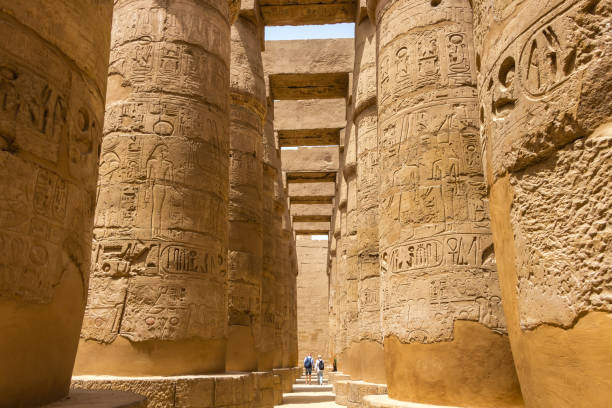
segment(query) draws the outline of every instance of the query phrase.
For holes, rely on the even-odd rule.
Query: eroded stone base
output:
[[[364,397],[370,395],[379,395],[388,393],[386,384],[379,384],[362,381],[347,380],[336,381],[336,403],[339,405],[344,405],[350,408],[357,408],[362,406]]]
[[[366,408],[460,408],[458,407],[450,406],[434,405],[409,402],[402,401],[391,399],[388,395],[384,394],[385,395],[368,395],[363,398],[363,407]]]
[[[140,395],[130,392],[124,392],[108,390],[98,390],[94,391],[86,390],[72,390],[68,397],[54,403],[46,405],[40,408],[143,408],[147,407],[146,398]]]
[[[296,368],[284,368],[274,369],[273,372],[275,375],[279,375],[281,382],[281,389],[283,393],[288,393],[292,392],[292,387],[297,377],[297,372]]]
[[[452,341],[427,344],[414,343],[410,344],[402,344],[397,338],[389,336],[385,340],[385,361],[387,374],[388,396],[403,401],[412,401],[429,404],[466,406],[473,407],[509,407],[522,406],[522,399],[507,336],[496,333],[478,323],[469,321],[455,321],[454,337]]]
[[[71,385],[73,389],[129,391],[147,397],[147,403],[142,407],[151,408],[211,408],[215,407],[232,408],[243,408],[253,405],[256,400],[255,383],[260,381],[267,385],[266,379],[252,373],[243,374],[229,374],[193,376],[148,377],[85,376],[73,376]]]

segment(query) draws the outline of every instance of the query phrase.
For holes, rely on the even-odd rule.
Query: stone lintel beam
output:
[[[298,74],[294,73],[278,74],[271,74],[269,78],[270,94],[274,99],[281,100],[316,99],[341,98],[346,96],[349,86],[349,74],[340,72],[330,72],[332,73]]]
[[[327,146],[325,147],[302,147],[295,150],[281,150],[281,156],[282,170],[286,172],[336,172],[339,167],[339,152],[337,146]]]
[[[338,99],[279,100],[274,102],[275,117],[274,122],[274,129],[277,133],[280,146],[327,146],[340,144],[340,131],[346,127],[346,102],[344,98]]]
[[[277,131],[279,146],[284,147],[313,146],[319,146],[340,145],[340,133],[343,128],[316,128],[316,129],[284,130]]]
[[[276,100],[274,104],[275,114],[274,126],[278,136],[280,146],[309,146],[338,145],[340,141],[340,130],[346,127],[346,103],[344,98],[334,99],[292,100]]]
[[[336,178],[336,171],[325,171],[321,172],[309,171],[296,171],[292,172],[286,172],[286,179],[287,183],[308,183],[331,182],[335,182]]]
[[[333,197],[325,197],[317,196],[311,197],[305,196],[307,197],[290,197],[290,203],[293,204],[332,204],[333,202]]]
[[[293,0],[289,2],[282,0],[262,0],[261,5],[266,25],[289,25],[330,24],[348,22],[353,22],[355,11],[352,0]]]
[[[290,213],[294,218],[293,222],[307,221],[305,222],[316,221],[331,221],[332,212],[333,208],[332,204],[290,204]]]
[[[267,51],[263,53],[264,69],[266,76],[269,80],[270,95],[275,99],[300,99],[345,98],[349,85],[349,73],[353,72],[354,58],[354,39],[323,39],[314,40],[267,41],[265,47]]]
[[[321,199],[319,200],[327,199],[327,202],[332,202],[335,196],[335,183],[331,182],[313,182],[309,183],[292,183],[288,185],[288,194],[293,203],[296,200],[304,200],[309,199],[316,200]]]
[[[331,223],[326,221],[319,221],[317,222],[294,222],[293,226],[294,230],[297,235],[327,235],[329,232]]]

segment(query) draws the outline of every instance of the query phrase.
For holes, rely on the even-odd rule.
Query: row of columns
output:
[[[113,3],[61,0],[53,4],[0,2],[0,29],[4,34],[0,49],[0,161],[4,170],[0,182],[7,197],[0,226],[5,253],[0,272],[0,313],[4,335],[0,336],[0,406],[33,406],[60,399],[67,394],[73,369],[75,374],[147,377],[266,370],[296,366],[297,354],[295,246],[273,127],[273,105],[267,100],[261,55],[263,28],[257,3],[238,8],[236,2],[183,0],[179,1],[121,0]]]
[[[389,399],[448,406],[605,406],[609,393],[601,393],[603,383],[610,386],[610,377],[594,367],[611,364],[612,354],[601,347],[609,347],[611,306],[593,294],[605,289],[603,281],[592,281],[590,272],[605,279],[612,264],[606,253],[606,216],[595,209],[610,204],[610,197],[589,184],[609,185],[610,166],[603,162],[610,153],[609,99],[597,91],[605,76],[589,57],[581,60],[577,55],[596,48],[604,66],[609,66],[608,44],[600,34],[610,15],[605,7],[565,1],[546,4],[527,2],[501,17],[502,10],[490,2],[457,0],[424,2],[380,0],[356,5],[354,89],[347,99],[349,115],[341,161],[344,171],[338,182],[334,227],[330,239],[330,343],[340,370],[354,380],[387,384]],[[579,202],[591,209],[582,211],[568,202]],[[584,384],[583,392],[574,393],[576,383]],[[579,210],[581,223],[573,217]],[[585,48],[586,37],[593,48]]]

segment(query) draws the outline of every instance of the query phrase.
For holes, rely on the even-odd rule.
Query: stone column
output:
[[[104,136],[101,148],[100,169],[88,301],[75,370],[77,374],[145,376],[203,373],[224,370],[227,327],[227,264],[228,144],[228,69],[230,53],[230,32],[227,1],[210,4],[192,0],[161,2],[154,0],[115,0]]]
[[[230,121],[230,191],[229,214],[229,252],[228,343],[226,359],[226,371],[257,371],[257,359],[256,344],[259,340],[261,304],[263,247],[262,216],[262,181],[263,127],[267,105],[261,53],[261,30],[258,9],[250,10],[243,8],[231,29]]]
[[[530,0],[514,7],[510,16],[496,3],[475,1],[475,27],[483,161],[488,184],[493,235],[510,340],[526,405],[545,408],[563,406],[605,407],[612,398],[612,299],[605,295],[612,277],[612,250],[610,236],[612,196],[612,56],[609,2],[567,1],[541,2]]]
[[[292,297],[292,287],[295,280],[295,272],[293,269],[293,259],[295,248],[292,244],[293,240],[293,233],[289,205],[286,205],[284,213],[282,227],[282,251],[283,249],[282,260],[281,283],[283,287],[284,298],[282,302],[281,311],[282,324],[281,325],[282,363],[282,368],[287,368],[291,366],[290,362],[291,334],[291,317],[293,300]]]
[[[340,194],[340,181],[337,182],[336,194],[334,199],[335,207],[334,212],[333,237],[332,248],[330,252],[332,257],[332,279],[334,291],[334,295],[333,299],[334,303],[335,319],[335,329],[333,333],[334,351],[334,356],[337,360],[338,366],[338,370],[340,370],[341,360],[340,354],[343,348],[341,344],[341,339],[343,312],[344,307],[343,302],[344,297],[342,275],[342,246],[341,227]],[[336,178],[343,179],[339,174]]]
[[[385,374],[381,316],[380,311],[380,286],[378,236],[378,146],[376,93],[376,38],[375,27],[363,12],[356,26],[356,34],[355,39],[356,49],[353,87],[354,107],[353,117],[356,136],[357,154],[357,221],[356,228],[358,260],[358,334],[360,343],[358,355],[360,378],[365,381],[377,383],[386,383]]]
[[[336,354],[336,345],[335,339],[337,331],[337,293],[338,289],[337,274],[337,260],[336,256],[337,250],[337,243],[334,230],[332,229],[329,234],[328,264],[327,268],[329,293],[328,300],[328,314],[329,318],[328,325],[329,335],[328,333],[329,364],[333,364],[333,359]],[[335,213],[332,222],[332,226],[334,225]]]
[[[17,2],[10,0],[0,0],[0,189],[3,197],[0,206],[0,246],[2,253],[0,269],[0,406],[8,407],[41,405],[64,397],[68,392],[86,300],[98,157],[103,119],[112,8],[112,3],[70,0]]]
[[[346,182],[341,172],[344,165],[344,159],[341,151],[340,167],[340,171],[337,176],[339,178],[338,197],[337,227],[338,231],[337,241],[338,273],[339,290],[338,303],[338,314],[339,320],[336,350],[338,354],[338,360],[341,367],[340,371],[345,371],[346,356],[345,354],[348,344],[348,320],[347,316],[348,310],[348,297],[347,293],[348,289],[347,275],[346,248],[346,237],[345,233],[346,227],[347,189]]]
[[[274,318],[275,327],[274,334],[274,368],[282,368],[283,364],[282,345],[283,329],[282,325],[285,318],[283,314],[283,306],[286,299],[286,290],[283,279],[284,275],[284,264],[286,247],[284,246],[283,231],[283,219],[287,207],[283,183],[283,175],[280,166],[277,172],[277,177],[275,183],[275,207],[276,215],[272,227],[275,233],[276,247],[276,265],[274,277],[275,289]],[[278,163],[280,165],[280,159]]]
[[[263,257],[261,303],[261,335],[258,342],[258,369],[268,371],[274,369],[274,353],[275,347],[274,342],[275,300],[276,296],[275,287],[277,264],[276,248],[277,244],[276,235],[273,227],[277,216],[275,210],[274,187],[280,165],[277,153],[274,131],[274,105],[271,99],[267,104],[267,112],[263,138],[263,188],[262,192],[263,214]]]
[[[355,379],[360,379],[359,331],[358,310],[358,292],[359,274],[358,263],[357,228],[357,176],[356,172],[357,164],[355,128],[352,121],[352,103],[347,106],[347,122],[344,152],[345,157],[341,177],[344,177],[346,188],[346,207],[342,225],[342,236],[344,252],[344,269],[346,292],[345,308],[346,328],[346,348],[344,352],[344,366],[343,371]]]
[[[450,0],[415,3],[408,0],[383,1],[377,4],[378,118],[380,161],[379,235],[386,375],[390,399],[442,405],[497,407],[520,404],[521,398],[507,335],[493,250],[479,148],[475,58],[472,35],[472,11],[468,0]]]

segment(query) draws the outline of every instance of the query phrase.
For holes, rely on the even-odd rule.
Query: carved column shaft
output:
[[[274,106],[273,101],[268,101],[266,119],[264,128],[263,151],[263,188],[262,192],[263,210],[263,217],[262,221],[263,233],[262,295],[261,302],[261,335],[259,341],[259,358],[258,369],[268,371],[274,368],[274,353],[275,345],[274,341],[275,303],[276,294],[275,290],[277,269],[277,259],[276,248],[278,244],[273,226],[277,217],[275,207],[274,187],[280,165],[277,153],[274,131]]]
[[[467,0],[450,0],[415,3],[407,0],[377,2],[378,78],[378,118],[380,161],[380,182],[379,229],[383,322],[389,396],[396,399],[443,405],[484,405],[502,406],[519,402],[520,395],[507,337],[493,250],[479,148],[475,61],[472,33],[472,10]]]
[[[356,26],[355,44],[356,46],[353,88],[354,104],[354,113],[353,118],[356,136],[357,220],[356,229],[358,260],[358,322],[360,378],[366,381],[385,384],[384,355],[382,344],[382,326],[380,308],[380,284],[378,242],[378,151],[376,89],[376,38],[375,27],[363,13],[361,19]]]
[[[0,406],[38,406],[64,397],[68,391],[87,294],[98,156],[102,130],[112,7],[111,3],[71,0],[19,2],[0,0],[0,190],[3,196],[0,206],[0,247],[3,251],[0,268]]]
[[[232,26],[231,32],[230,121],[230,191],[229,214],[229,303],[228,308],[229,339],[226,360],[226,370],[231,371],[253,371],[257,369],[257,359],[256,344],[259,340],[260,330],[263,247],[262,216],[262,182],[263,128],[266,110],[265,87],[258,22],[241,13]]]
[[[230,28],[227,2],[130,0],[115,1],[105,123],[101,154],[89,295],[75,372],[80,374],[139,375],[166,375],[223,370],[227,323],[227,304],[226,285],[228,177],[228,77]]]
[[[510,340],[526,406],[553,407],[562,405],[605,407],[612,397],[612,379],[605,367],[612,366],[612,300],[602,295],[612,277],[612,252],[610,234],[612,195],[612,121],[612,44],[610,40],[610,2],[568,1],[559,0],[550,2],[528,1],[512,6],[512,13],[507,13],[501,3],[476,1],[474,6],[482,151],[489,192],[493,235]]]

